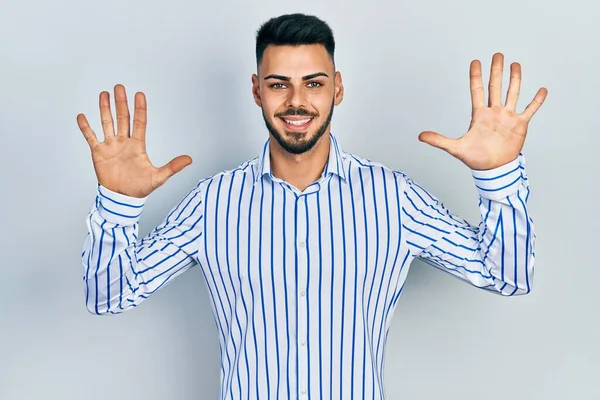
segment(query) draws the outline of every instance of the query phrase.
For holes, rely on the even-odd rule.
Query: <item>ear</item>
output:
[[[335,72],[334,81],[334,103],[336,106],[340,104],[342,102],[344,93],[344,88],[343,86],[341,73],[338,71]]]
[[[257,105],[257,106],[262,107],[262,104],[260,96],[260,90],[258,76],[255,74],[253,74],[251,79],[252,83],[252,92],[254,99],[254,100]]]

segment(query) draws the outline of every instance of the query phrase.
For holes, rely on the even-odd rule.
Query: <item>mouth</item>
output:
[[[307,129],[311,123],[314,117],[280,117],[284,124],[286,129],[293,131],[303,131]]]

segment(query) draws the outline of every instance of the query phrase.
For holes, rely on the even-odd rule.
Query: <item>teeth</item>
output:
[[[284,119],[286,123],[290,124],[291,125],[303,125],[307,123],[312,119],[310,118],[302,120],[296,120],[292,121],[290,120]]]

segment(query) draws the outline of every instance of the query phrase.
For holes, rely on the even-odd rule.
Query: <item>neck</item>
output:
[[[302,154],[297,155],[288,153],[278,144],[276,140],[270,140],[269,144],[270,154],[270,161],[273,175],[289,183],[301,191],[303,191],[311,184],[318,180],[321,176],[328,161],[330,148],[330,136],[326,132],[319,140],[312,149]]]

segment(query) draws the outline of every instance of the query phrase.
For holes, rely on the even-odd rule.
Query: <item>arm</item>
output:
[[[83,114],[77,114],[77,123],[90,147],[94,167],[98,181],[98,189],[95,203],[88,216],[87,223],[88,232],[82,253],[83,277],[87,310],[95,314],[119,313],[134,307],[190,267],[194,261],[196,240],[201,234],[202,207],[197,185],[169,214],[164,221],[142,240],[138,240],[138,221],[147,197],[171,177],[191,163],[190,156],[178,156],[162,167],[155,167],[151,162],[146,151],[146,141],[147,107],[145,95],[141,92],[136,93],[133,129],[130,129],[130,116],[125,88],[121,85],[115,85],[115,101],[117,127],[116,134],[111,111],[109,92],[100,92],[99,103],[104,139],[101,143]]]
[[[510,81],[505,101],[502,105],[502,81],[504,57],[501,53],[495,53],[492,59],[487,106],[485,100],[480,62],[474,59],[470,66],[470,83],[472,106],[472,119],[468,131],[459,139],[450,139],[436,132],[426,131],[419,135],[420,140],[445,151],[460,160],[471,169],[480,197],[479,207],[482,218],[478,226],[471,226],[467,221],[453,214],[441,203],[422,188],[407,178],[404,188],[406,227],[409,243],[415,254],[428,262],[479,287],[505,295],[525,294],[530,292],[533,275],[535,234],[527,206],[529,188],[521,152],[527,135],[530,120],[544,102],[547,95],[547,89],[541,87],[522,113],[516,113],[521,81],[521,67],[517,62],[510,65]]]
[[[198,186],[188,193],[179,204],[173,207],[163,222],[142,239],[138,239],[138,221],[147,198],[136,198],[117,193],[99,185],[95,203],[87,219],[88,234],[85,241],[82,255],[83,277],[86,306],[91,314],[117,314],[135,307],[162,287],[194,265],[197,251],[197,240],[202,234],[202,203]]]
[[[530,292],[533,278],[534,262],[535,233],[527,205],[529,194],[529,186],[524,167],[524,159],[521,154],[517,159],[503,166],[487,171],[472,171],[480,199],[479,204],[481,219],[477,226],[472,225],[446,208],[438,199],[407,177],[403,178],[403,226],[405,233],[405,239],[413,254],[430,264],[459,278],[475,286],[507,296],[526,294]]]

